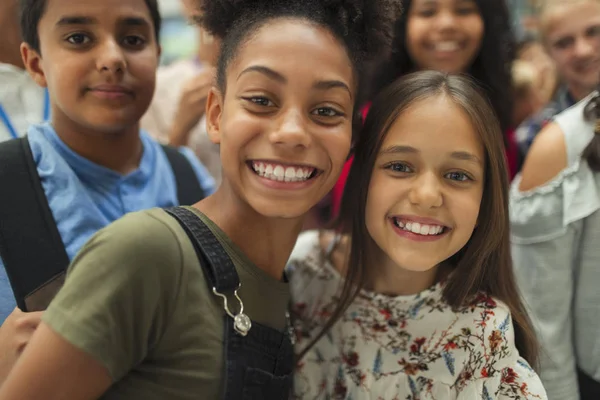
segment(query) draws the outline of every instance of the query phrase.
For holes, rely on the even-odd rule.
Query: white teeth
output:
[[[260,176],[274,181],[297,182],[308,180],[315,169],[310,168],[290,167],[285,167],[281,165],[264,163],[265,162],[253,162],[252,165],[253,170]]]
[[[418,223],[413,223],[411,229],[412,232],[418,234],[420,234],[421,225]]]
[[[283,167],[279,165],[277,167],[276,165],[274,169],[273,170],[273,175],[274,175],[279,178],[280,177],[284,178],[285,171]]]
[[[457,42],[441,42],[436,44],[436,50],[441,51],[455,51],[459,49],[459,46]]]
[[[292,179],[296,177],[296,172],[294,168],[293,167],[289,167],[285,169],[285,178],[288,179]]]
[[[414,222],[404,222],[398,219],[394,219],[395,225],[403,230],[411,232],[419,235],[428,236],[438,235],[442,233],[444,229],[444,226],[434,225],[430,225],[422,224]]]

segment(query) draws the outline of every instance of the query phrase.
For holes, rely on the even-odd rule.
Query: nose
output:
[[[98,49],[99,52],[97,58],[97,69],[104,73],[123,73],[127,66],[125,56],[122,48],[116,41],[111,39],[112,40],[106,40]]]
[[[284,111],[279,118],[279,123],[270,135],[270,141],[274,144],[285,146],[290,148],[307,147],[311,144],[311,137],[307,130],[306,122],[301,110],[295,109],[290,109]]]
[[[578,38],[575,43],[574,51],[576,56],[581,58],[586,57],[590,57],[595,55],[594,47],[590,39],[586,38]]]
[[[439,29],[452,29],[456,27],[456,18],[454,13],[450,10],[445,10],[438,13],[438,17],[436,19],[436,25],[437,25]]]
[[[413,205],[422,209],[428,209],[440,207],[443,203],[443,196],[439,180],[434,173],[423,173],[415,179],[412,183],[409,194],[409,200]]]

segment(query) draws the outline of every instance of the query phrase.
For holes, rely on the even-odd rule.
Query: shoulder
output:
[[[547,399],[547,395],[541,380],[538,375],[523,358],[518,358],[512,365],[505,368],[501,371],[500,383],[495,392],[496,398],[503,400],[515,399],[516,398],[526,400],[542,400]]]
[[[168,269],[182,263],[181,235],[178,231],[178,223],[161,209],[153,209],[128,214],[96,233],[75,258],[69,270],[69,275],[78,275],[79,269],[87,269],[86,265],[107,271],[115,269],[129,275],[146,273],[153,269],[157,270]]]
[[[531,190],[548,182],[567,167],[567,154],[564,133],[560,126],[556,122],[552,122],[542,129],[533,142],[526,159],[523,167],[519,186],[519,190],[524,191]]]
[[[304,259],[308,256],[315,253],[320,251],[319,243],[321,234],[319,230],[308,230],[310,231],[305,231],[300,234],[293,249],[288,262],[294,262],[299,261]]]
[[[328,288],[331,282],[339,282],[339,276],[335,270],[329,266],[331,265],[323,250],[321,243],[323,236],[327,236],[329,232],[322,232],[317,230],[305,231],[300,235],[286,267],[286,273],[290,281],[290,287],[294,301],[312,301],[328,292]]]
[[[471,303],[468,307],[462,310],[462,318],[466,324],[470,324],[471,335],[480,340],[475,340],[473,346],[481,346],[488,351],[490,356],[486,361],[486,368],[488,372],[494,370],[498,371],[510,364],[517,358],[518,354],[515,343],[514,332],[514,328],[510,311],[507,305],[495,298],[484,293],[480,293]]]

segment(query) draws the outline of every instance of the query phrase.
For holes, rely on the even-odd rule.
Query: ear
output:
[[[157,46],[158,50],[157,51],[158,55],[158,59],[160,60],[162,53],[162,46],[160,45]]]
[[[221,140],[221,117],[223,109],[223,96],[217,88],[212,87],[208,94],[206,108],[206,126],[208,135],[211,141],[216,144],[220,144]]]
[[[25,67],[31,77],[39,86],[43,87],[47,87],[47,82],[44,71],[43,66],[43,61],[39,52],[30,47],[28,43],[22,43],[20,47],[22,59]]]

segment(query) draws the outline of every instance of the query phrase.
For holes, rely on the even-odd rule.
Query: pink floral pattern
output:
[[[415,296],[393,297],[363,292],[331,331],[315,345],[299,364],[295,378],[294,399],[400,399],[404,400],[463,399],[519,399],[523,400],[546,399],[546,394],[537,375],[519,355],[514,343],[514,330],[507,306],[484,294],[479,295],[467,308],[453,311],[442,298],[442,284],[437,285]],[[304,234],[292,257],[290,272],[294,303],[292,309],[297,339],[296,347],[299,353],[319,331],[334,309],[341,278],[321,253],[316,233],[310,232]],[[312,235],[314,240],[306,240]]]

